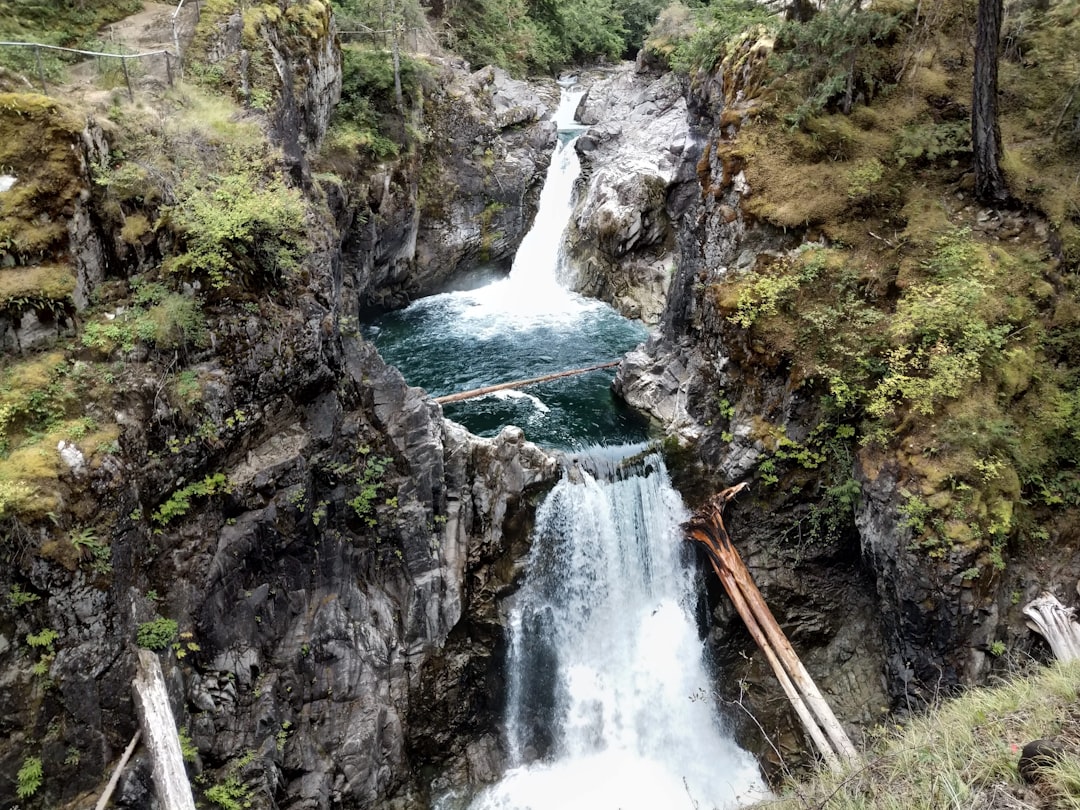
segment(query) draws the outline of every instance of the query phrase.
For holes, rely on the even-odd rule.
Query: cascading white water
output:
[[[600,466],[595,458],[571,468],[540,507],[524,584],[511,610],[506,731],[513,769],[474,800],[470,809],[525,808],[536,810],[686,810],[735,807],[763,794],[756,763],[719,728],[693,612],[695,588],[679,526],[687,515],[658,455],[647,457],[634,472],[588,472]],[[622,458],[629,450],[605,451],[606,459]]]
[[[512,761],[504,778],[471,801],[471,810],[705,810],[738,806],[762,791],[755,762],[720,730],[692,608],[695,592],[679,527],[687,515],[658,455],[648,458],[634,473],[616,472],[630,448],[582,451],[582,464],[572,467],[540,507],[525,581],[510,612],[506,738]],[[596,363],[625,351],[644,334],[605,304],[583,298],[558,284],[563,238],[580,169],[569,131],[563,133],[549,169],[534,226],[520,247],[510,275],[481,288],[425,298],[377,327],[376,342],[385,359],[401,368],[409,382],[439,394]],[[579,379],[511,397],[515,403],[535,406],[510,416],[534,441],[577,448],[612,439],[620,428],[609,419],[614,407],[606,383],[565,397]],[[580,95],[566,90],[556,121],[567,131]],[[448,794],[436,806],[457,808],[460,797]],[[468,403],[476,409],[492,407],[490,400]]]
[[[564,261],[562,245],[570,214],[574,184],[581,170],[571,139],[583,127],[571,123],[581,93],[566,89],[557,115],[560,137],[541,193],[535,221],[517,253],[510,275],[479,288],[450,292],[421,299],[400,312],[391,313],[365,329],[385,360],[399,368],[411,384],[421,386],[434,396],[601,363],[616,358],[646,338],[644,326],[625,319],[605,303],[583,297],[559,283],[559,269]],[[610,376],[601,372],[531,388],[527,393],[501,393],[447,407],[447,416],[486,436],[496,434],[508,423],[523,427],[529,439],[548,446],[579,447],[605,440],[630,441],[644,437],[644,423],[613,402],[609,389]]]

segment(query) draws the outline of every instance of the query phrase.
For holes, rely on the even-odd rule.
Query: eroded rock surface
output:
[[[687,135],[686,107],[682,85],[674,74],[657,75],[638,71],[634,65],[627,63],[589,80],[588,90],[579,107],[578,120],[590,126],[575,143],[582,165],[582,182],[567,237],[569,255],[579,274],[574,283],[582,293],[607,301],[624,314],[654,325],[662,312],[673,263],[674,230],[667,206],[669,188],[676,178]]]

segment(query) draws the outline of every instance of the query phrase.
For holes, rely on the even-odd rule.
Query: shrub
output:
[[[136,639],[138,646],[151,650],[158,651],[166,649],[170,646],[177,635],[178,629],[178,624],[175,620],[159,617],[139,625]]]
[[[215,289],[261,280],[278,281],[284,272],[297,267],[303,242],[304,226],[304,206],[299,191],[287,186],[279,175],[265,181],[250,170],[238,170],[224,176],[188,181],[182,184],[178,192],[179,201],[165,210],[164,219],[183,241],[185,252],[170,258],[166,264],[169,271],[206,281]]]

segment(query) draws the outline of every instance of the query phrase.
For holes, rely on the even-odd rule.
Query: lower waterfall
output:
[[[573,457],[563,477],[539,509],[525,580],[510,609],[506,733],[512,767],[500,782],[478,795],[470,809],[527,808],[534,810],[687,810],[736,807],[761,796],[763,790],[755,761],[725,734],[718,722],[693,609],[696,591],[690,550],[679,529],[687,514],[659,455],[652,454],[628,464],[617,460],[641,448],[609,448]]]

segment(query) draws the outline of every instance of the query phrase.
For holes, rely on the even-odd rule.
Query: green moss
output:
[[[75,273],[71,266],[58,264],[0,269],[0,310],[10,317],[15,316],[28,309],[43,309],[56,312],[73,305],[72,298],[75,288]]]
[[[0,262],[23,264],[50,258],[67,249],[67,222],[76,197],[82,188],[78,143],[82,122],[58,100],[34,94],[0,93],[0,167],[17,178],[16,185],[0,196]]]

